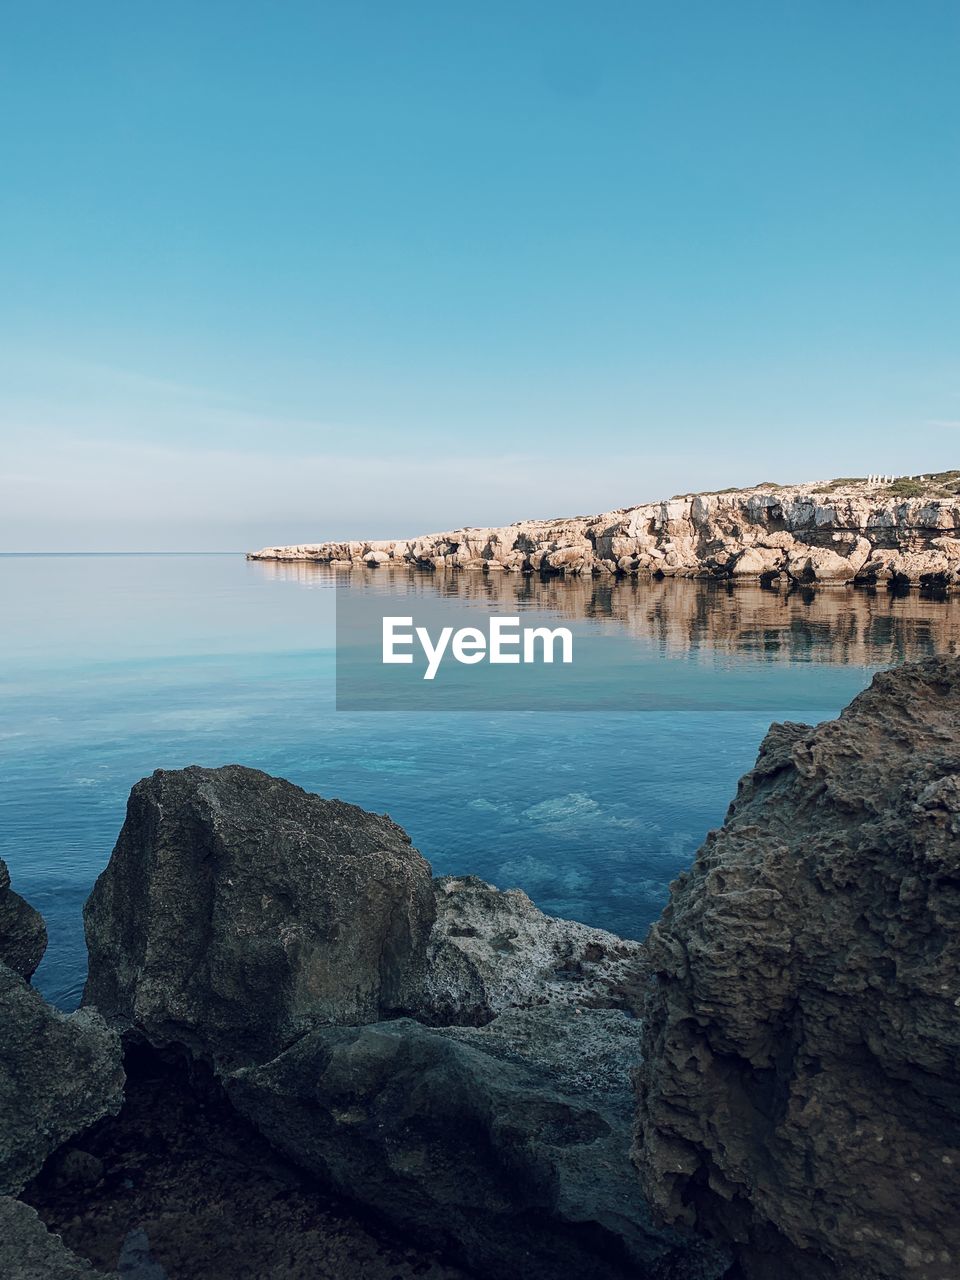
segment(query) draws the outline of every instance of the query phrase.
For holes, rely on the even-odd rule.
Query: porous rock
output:
[[[154,1044],[181,1043],[219,1066],[265,1061],[315,1025],[371,1022],[407,1008],[421,983],[426,941],[433,923],[434,903],[429,866],[399,827],[388,819],[336,800],[327,800],[257,770],[236,766],[158,771],[133,787],[119,840],[86,905],[84,915],[90,962],[84,1000],[120,1026],[134,1027]]]
[[[434,1023],[483,1024],[507,1009],[557,1004],[635,1009],[645,972],[642,946],[597,928],[545,915],[521,889],[501,890],[474,876],[444,876],[434,880],[437,907],[435,924],[429,942],[423,990],[415,1012],[420,1019]]]
[[[710,833],[690,872],[678,878],[665,914],[647,938],[655,978],[645,1012],[635,1158],[646,1194],[666,1221],[686,1223],[736,1243],[742,1273],[753,1280],[954,1280],[960,1273],[960,746],[960,660],[945,657],[880,673],[835,721],[818,726],[774,725],[763,743],[755,769],[744,777],[721,830]]]

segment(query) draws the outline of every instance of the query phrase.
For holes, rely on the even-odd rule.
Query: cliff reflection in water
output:
[[[682,579],[643,580],[463,572],[437,573],[400,569],[338,571],[312,562],[259,562],[256,568],[266,576],[319,587],[341,586],[396,595],[440,595],[483,604],[496,613],[548,612],[563,618],[611,623],[669,654],[703,649],[773,661],[812,661],[838,665],[884,666],[935,654],[960,654],[960,597],[851,587],[779,589]]]

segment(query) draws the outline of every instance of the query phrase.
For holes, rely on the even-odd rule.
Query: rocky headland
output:
[[[157,772],[134,787],[120,839],[85,908],[90,973],[81,1011],[68,1017],[52,1010],[28,983],[42,947],[41,921],[0,876],[0,972],[5,1006],[0,1051],[0,1268],[13,1280],[117,1274],[148,1280],[407,1276],[609,1280],[949,1280],[960,1267],[960,660],[940,657],[882,674],[834,723],[773,725],[720,830],[710,834],[644,944],[544,915],[518,890],[502,891],[472,877],[436,877],[400,827],[382,817],[240,766]]]
[[[591,516],[523,521],[504,527],[465,528],[407,539],[333,542],[269,547],[248,554],[251,560],[314,561],[342,569],[402,564],[432,570],[470,569],[577,576],[582,574],[706,578],[812,584],[878,584],[947,587],[960,583],[960,470],[882,483],[854,478],[793,485],[763,484],[739,490],[683,495]]]

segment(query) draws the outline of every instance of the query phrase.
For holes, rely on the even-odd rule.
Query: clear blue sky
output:
[[[960,76],[960,6],[953,0],[654,3],[424,3],[33,2],[0,6],[0,434],[0,549],[238,547],[339,535],[383,535],[614,507],[695,487],[960,466]]]

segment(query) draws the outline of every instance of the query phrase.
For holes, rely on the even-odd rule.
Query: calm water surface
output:
[[[532,611],[605,631],[694,710],[541,712],[347,713],[334,710],[334,573],[315,566],[248,563],[240,556],[0,556],[2,667],[0,671],[0,854],[9,864],[15,887],[45,914],[51,941],[36,981],[63,1008],[77,1003],[85,971],[80,906],[113,847],[131,784],[156,768],[240,762],[282,775],[309,789],[389,814],[406,828],[438,873],[475,873],[502,886],[520,885],[544,909],[640,937],[666,901],[668,885],[724,810],[772,718],[818,721],[836,714],[878,667],[936,651],[960,652],[960,604],[843,590],[806,595],[689,583],[546,582],[502,576],[417,577],[404,582],[404,592],[454,592],[485,599],[503,612]],[[390,577],[347,576],[348,590],[391,591]]]

